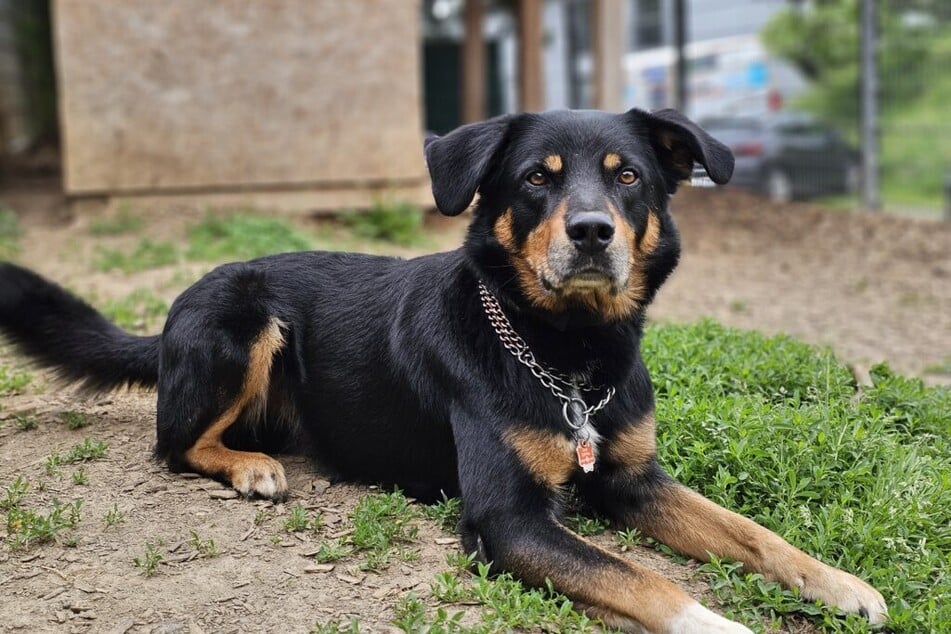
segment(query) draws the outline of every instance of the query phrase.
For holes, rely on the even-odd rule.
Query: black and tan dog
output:
[[[26,354],[91,390],[106,390],[130,383],[158,387],[156,454],[177,470],[190,470],[223,480],[244,494],[283,499],[288,488],[282,465],[265,453],[300,447],[343,479],[394,484],[421,499],[460,494],[465,504],[460,527],[466,548],[533,585],[550,579],[557,588],[612,625],[654,632],[747,632],[747,628],[714,614],[666,579],[581,539],[558,523],[561,490],[571,484],[595,510],[695,558],[729,557],[812,598],[882,622],[887,611],[881,595],[859,579],[815,560],[751,521],[721,508],[672,480],[656,463],[652,384],[639,353],[645,309],[679,259],[679,236],[667,209],[669,196],[699,162],[714,182],[727,182],[734,166],[730,151],[675,111],[615,114],[588,111],[513,115],[469,125],[427,143],[426,156],[437,206],[444,214],[459,215],[480,193],[465,245],[459,250],[407,260],[347,253],[294,253],[218,267],[176,299],[160,336],[138,337],[123,333],[83,302],[27,270],[7,264],[0,267],[0,330]]]

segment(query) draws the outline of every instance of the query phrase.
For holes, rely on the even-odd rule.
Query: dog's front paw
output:
[[[887,620],[887,607],[883,596],[870,585],[853,575],[821,563],[816,572],[803,578],[800,588],[802,597],[812,600],[817,599],[828,605],[836,607],[846,612],[857,613],[868,618],[872,624],[878,624]]]
[[[288,490],[287,482],[283,466],[280,462],[264,454],[258,453],[246,453],[230,468],[230,477],[233,488],[247,497],[257,496],[268,499],[279,501],[286,499]]]
[[[751,630],[739,623],[727,619],[709,610],[698,603],[692,603],[678,613],[670,622],[665,632],[669,634],[752,634]]]

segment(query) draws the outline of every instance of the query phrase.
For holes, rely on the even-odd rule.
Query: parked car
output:
[[[813,117],[802,114],[774,114],[761,117],[721,117],[704,119],[701,124],[710,134],[731,148],[736,158],[736,165],[731,184],[767,195],[774,200],[780,201],[854,192],[858,188],[859,166],[859,154],[848,145],[837,131]]]

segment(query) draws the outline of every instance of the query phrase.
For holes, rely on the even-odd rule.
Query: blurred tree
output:
[[[814,84],[797,105],[836,124],[853,138],[857,134],[859,99],[859,0],[814,0],[809,3],[795,1],[790,8],[776,15],[764,29],[761,38],[771,53],[787,60],[800,70]],[[928,78],[925,73],[908,71],[926,65],[934,43],[934,39],[948,0],[900,0],[879,2],[879,74],[884,114],[891,104],[901,103],[921,93]]]

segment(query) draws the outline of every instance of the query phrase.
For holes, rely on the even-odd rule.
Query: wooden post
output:
[[[624,82],[623,69],[623,57],[627,51],[626,0],[592,0],[591,35],[594,74],[593,79],[593,104],[595,108],[610,111],[619,111],[624,107],[622,91]]]
[[[682,112],[686,111],[688,98],[687,93],[687,68],[685,48],[687,35],[686,30],[687,19],[686,12],[686,0],[674,0],[674,41],[675,57],[674,90],[673,99],[674,107]]]
[[[465,30],[462,59],[462,116],[464,124],[483,120],[486,116],[486,104],[485,47],[483,26],[484,0],[466,0],[464,15]]]
[[[518,55],[519,63],[518,72],[519,106],[521,111],[540,111],[544,109],[544,84],[542,72],[542,0],[518,0],[517,11],[518,35]]]

